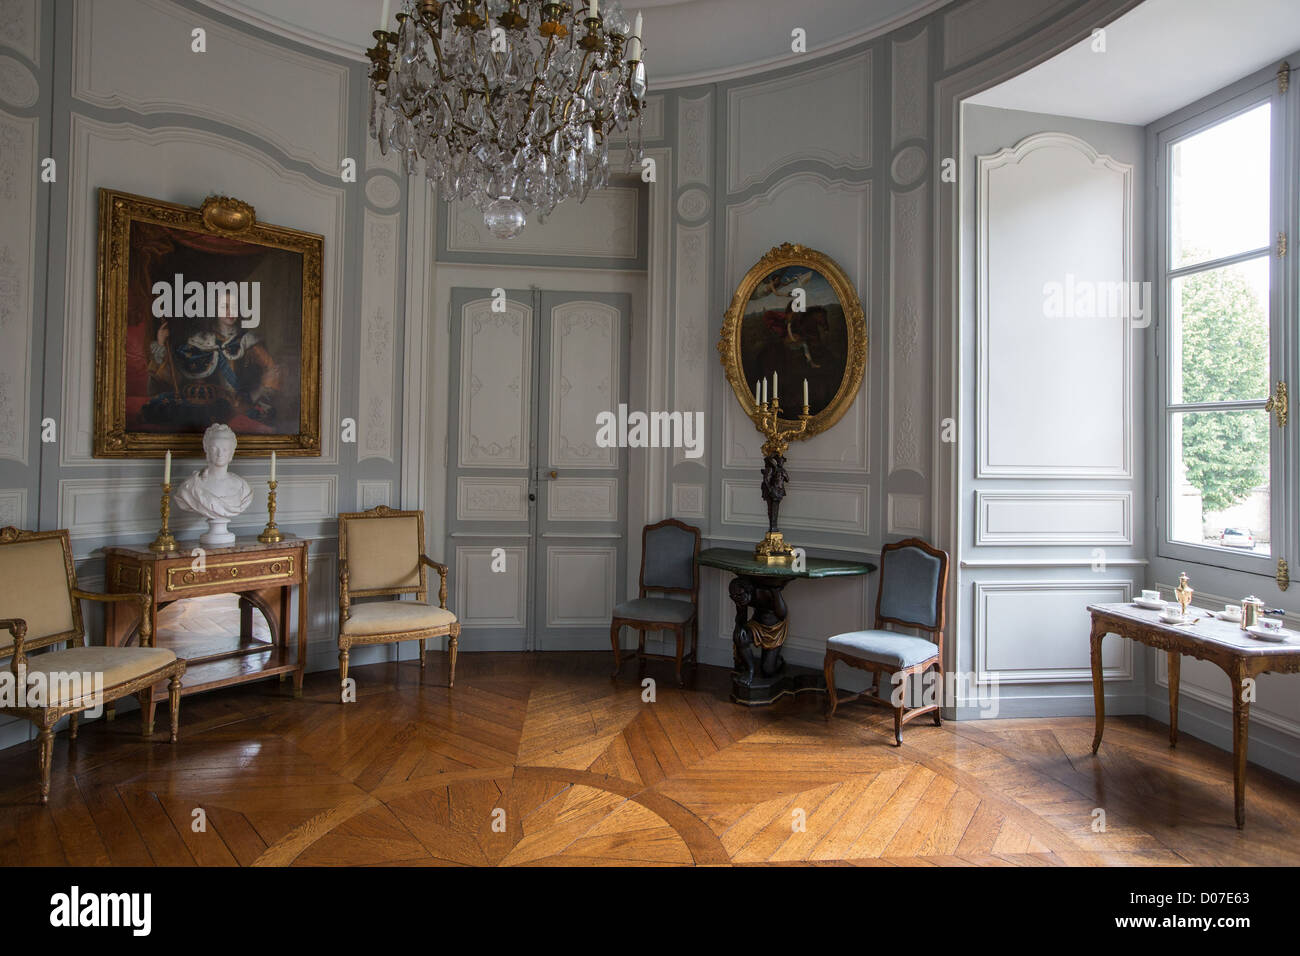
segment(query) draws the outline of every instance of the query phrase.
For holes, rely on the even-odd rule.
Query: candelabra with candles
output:
[[[156,552],[172,552],[177,550],[177,540],[171,533],[169,528],[170,510],[171,474],[171,453],[167,450],[165,460],[165,467],[160,504],[161,528],[155,540],[148,545],[149,549]]]
[[[268,522],[263,531],[258,535],[257,540],[263,543],[277,543],[283,541],[284,535],[278,528],[275,519],[277,507],[277,498],[276,491],[278,484],[276,477],[276,453],[272,450],[271,461],[271,471],[268,483]]]
[[[761,493],[767,507],[769,526],[768,532],[755,548],[755,559],[770,564],[784,564],[792,561],[794,548],[786,542],[778,526],[779,509],[789,477],[785,469],[785,457],[790,441],[804,434],[812,416],[809,411],[807,384],[805,379],[802,411],[796,425],[783,427],[776,376],[773,375],[772,399],[768,401],[766,379],[756,385],[755,394],[756,413],[755,426],[767,438],[762,447],[764,458],[762,473]]]

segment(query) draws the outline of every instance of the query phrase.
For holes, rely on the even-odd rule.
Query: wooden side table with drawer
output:
[[[182,691],[183,695],[293,673],[295,698],[301,695],[307,648],[308,593],[307,578],[308,541],[288,535],[282,541],[268,544],[249,539],[228,547],[204,548],[201,562],[192,554],[199,542],[179,542],[176,552],[158,553],[143,547],[105,547],[105,588],[112,593],[144,593],[150,597],[150,613],[156,647],[172,647],[181,658],[185,648],[169,645],[167,631],[158,632],[158,611],[180,600],[229,593],[240,597],[240,638],[235,648],[189,658]],[[141,615],[135,605],[112,604],[107,608],[106,643],[118,646],[132,643],[138,636]],[[252,609],[261,609],[270,630],[270,642],[253,635]],[[298,615],[295,644],[289,642],[291,592],[297,587]],[[155,687],[151,707],[166,697],[166,687]]]

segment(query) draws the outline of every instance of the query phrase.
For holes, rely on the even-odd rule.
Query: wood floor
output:
[[[875,865],[1300,865],[1300,786],[1252,766],[1246,830],[1234,828],[1229,755],[1188,737],[1172,752],[1160,725],[1145,718],[1110,718],[1100,756],[1090,756],[1091,717],[908,725],[902,749],[889,746],[892,724],[888,712],[850,704],[826,723],[820,695],[752,711],[726,701],[726,671],[703,667],[694,688],[675,689],[669,669],[650,664],[645,674],[658,680],[657,701],[644,704],[632,664],[617,683],[607,677],[608,654],[461,654],[455,690],[445,688],[445,656],[431,653],[424,686],[415,663],[355,667],[359,702],[337,704],[335,674],[309,674],[303,699],[294,701],[286,685],[269,682],[184,699],[179,744],[138,739],[135,713],[85,725],[77,743],[57,737],[50,804],[36,806],[36,756],[30,745],[0,751],[0,863],[60,865],[498,865],[852,863]],[[1094,808],[1106,810],[1106,831],[1094,832]],[[207,820],[204,833],[193,829],[199,808]]]

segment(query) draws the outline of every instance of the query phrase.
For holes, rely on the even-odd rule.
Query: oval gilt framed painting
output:
[[[780,391],[781,421],[796,425],[803,401],[802,394],[807,381],[809,424],[800,439],[826,431],[842,417],[855,399],[865,371],[867,344],[865,317],[858,295],[842,269],[828,256],[800,245],[787,243],[769,250],[745,275],[726,314],[718,347],[727,378],[746,414],[756,420],[755,386],[777,374]]]

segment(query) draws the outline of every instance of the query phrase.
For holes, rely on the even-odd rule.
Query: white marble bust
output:
[[[179,507],[208,519],[208,531],[200,537],[200,543],[209,546],[229,545],[236,541],[235,535],[227,530],[228,522],[247,510],[252,500],[252,492],[247,482],[227,470],[235,451],[237,440],[235,433],[226,424],[213,424],[204,432],[203,443],[207,465],[182,483],[174,497]]]

